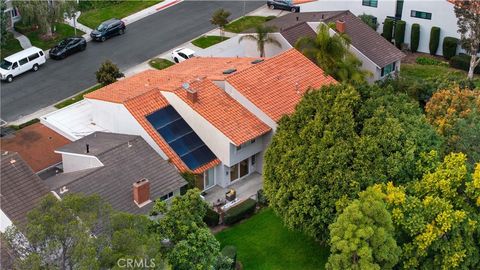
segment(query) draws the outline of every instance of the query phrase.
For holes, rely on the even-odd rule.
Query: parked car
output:
[[[271,9],[276,9],[287,10],[293,12],[300,12],[300,6],[293,5],[292,1],[288,0],[268,0],[267,3],[268,8]]]
[[[86,40],[82,37],[74,37],[70,38],[67,38],[63,40],[57,45],[51,49],[50,48],[49,54],[50,58],[55,59],[62,59],[74,53],[85,50],[87,45],[87,44]]]
[[[94,30],[90,33],[90,35],[93,40],[104,41],[107,39],[116,35],[121,35],[125,33],[126,29],[125,23],[123,21],[114,18],[103,22]]]
[[[175,63],[179,63],[191,58],[195,56],[195,52],[193,50],[186,48],[179,48],[172,51],[172,59],[173,59]]]
[[[42,65],[46,62],[46,58],[44,52],[39,48],[35,47],[32,47],[16,53],[7,57],[1,61],[0,66],[0,74],[1,80],[5,80],[8,82],[12,82],[13,78],[23,73],[31,70],[35,72]]]

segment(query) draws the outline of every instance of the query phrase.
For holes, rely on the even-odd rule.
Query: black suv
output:
[[[118,19],[111,19],[102,23],[98,26],[96,30],[93,30],[90,34],[91,38],[94,40],[104,41],[109,38],[116,35],[121,35],[125,33],[126,27],[124,22]]]
[[[293,5],[291,0],[268,0],[267,3],[268,8],[271,9],[278,9],[287,10],[293,12],[300,12],[300,7],[298,6]]]

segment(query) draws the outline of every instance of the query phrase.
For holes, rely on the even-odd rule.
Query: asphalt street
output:
[[[14,79],[12,83],[1,82],[1,99],[0,118],[7,121],[14,121],[24,116],[35,112],[40,109],[56,103],[89,87],[96,83],[95,72],[103,61],[109,59],[119,66],[122,71],[141,63],[215,28],[209,21],[213,12],[219,8],[225,8],[232,13],[231,18],[237,18],[243,15],[244,7],[244,1],[185,1],[128,25],[126,33],[122,36],[117,36],[102,43],[94,42],[89,42],[86,50],[59,61],[49,59],[36,73],[28,72]],[[246,13],[251,12],[266,3],[264,1],[260,2],[246,1]]]

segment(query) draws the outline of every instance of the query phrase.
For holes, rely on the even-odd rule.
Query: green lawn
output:
[[[442,76],[449,75],[457,77],[460,79],[466,78],[467,74],[466,72],[461,70],[455,69],[449,67],[434,65],[407,64],[401,64],[401,76],[408,79],[417,80],[421,80],[433,77],[437,77]],[[474,82],[477,87],[480,87],[480,75],[475,75]]]
[[[22,48],[18,40],[15,39],[11,33],[8,33],[6,39],[6,44],[1,46],[1,50],[0,55],[2,59],[10,55],[22,50]]]
[[[216,234],[216,238],[220,241],[222,247],[226,245],[233,245],[237,247],[237,258],[242,264],[244,269],[253,270],[257,269],[268,270],[266,269],[279,270],[290,269],[294,270],[323,269],[329,254],[328,249],[323,247],[318,243],[299,232],[290,231],[284,227],[281,221],[274,213],[271,209],[265,209],[244,222]]]
[[[46,40],[41,38],[41,34],[39,30],[32,31],[26,26],[17,23],[14,28],[19,32],[23,34],[28,37],[33,46],[35,46],[45,50],[49,49],[56,45],[63,39],[69,37],[75,36],[74,28],[68,25],[63,23],[59,23],[55,25],[56,29],[55,38]],[[77,29],[77,36],[85,35],[85,33]]]
[[[80,101],[84,99],[84,95],[88,93],[92,92],[102,87],[102,85],[100,84],[98,84],[91,87],[77,95],[69,99],[67,99],[53,106],[55,107],[58,109],[59,109],[63,108],[72,104]]]
[[[146,8],[163,1],[163,0],[138,0],[134,1],[122,1],[110,5],[106,5],[102,7],[85,11],[81,13],[80,17],[78,18],[78,22],[91,28],[94,29],[102,22],[107,20],[113,18],[121,19],[139,11]]]
[[[149,61],[149,65],[154,68],[160,70],[167,68],[173,65],[174,65],[174,63],[168,60],[160,58],[154,58]]]
[[[241,18],[226,25],[225,30],[230,32],[239,33],[240,33],[248,29],[253,28],[258,25],[260,25],[271,19],[270,17],[256,16],[246,16]]]
[[[192,44],[203,49],[207,48],[228,39],[228,37],[216,36],[203,36],[199,38],[193,41],[192,40]]]

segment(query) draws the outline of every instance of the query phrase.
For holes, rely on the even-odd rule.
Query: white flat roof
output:
[[[83,100],[66,107],[43,116],[40,119],[41,123],[74,142],[75,141],[96,131],[101,131],[110,132],[106,129],[96,124],[93,120],[92,114],[93,108],[89,100]]]

